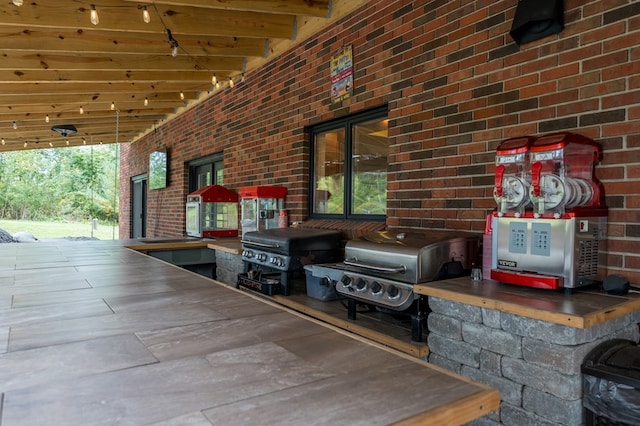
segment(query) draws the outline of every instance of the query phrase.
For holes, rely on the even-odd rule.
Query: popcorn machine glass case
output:
[[[286,197],[287,189],[283,187],[273,186],[252,186],[240,188],[239,193],[241,200],[241,224],[243,237],[246,232],[277,228],[279,227],[279,211],[283,209],[284,198]]]
[[[186,210],[186,232],[188,236],[197,237],[236,237],[238,234],[238,194],[219,185],[210,185],[201,188],[187,195]]]

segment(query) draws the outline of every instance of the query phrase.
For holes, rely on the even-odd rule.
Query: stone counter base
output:
[[[600,343],[615,338],[629,339],[637,342],[639,338],[638,325],[640,321],[640,312],[635,312],[593,327],[583,329],[565,326],[429,296],[428,345],[430,351],[429,362],[498,389],[501,396],[501,408],[496,412],[475,421],[473,425],[491,425],[502,424],[523,426],[528,425],[585,425],[585,417],[582,402],[582,376],[580,368],[587,353]]]

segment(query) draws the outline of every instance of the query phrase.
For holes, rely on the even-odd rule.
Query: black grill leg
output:
[[[411,337],[412,341],[422,342],[424,321],[426,317],[427,310],[425,305],[426,301],[423,297],[419,297],[415,304],[415,313],[411,317]]]
[[[355,299],[348,298],[347,301],[348,315],[348,319],[352,320],[356,320],[356,307],[357,303]]]

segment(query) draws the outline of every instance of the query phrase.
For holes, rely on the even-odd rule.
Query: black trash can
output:
[[[640,346],[633,341],[622,339],[614,339],[602,343],[593,349],[585,358],[581,368],[583,375],[583,404],[586,410],[586,425],[640,425]]]

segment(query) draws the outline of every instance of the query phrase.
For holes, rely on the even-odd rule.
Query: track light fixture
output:
[[[17,130],[18,126],[16,121],[13,121],[12,126],[14,130]]]

